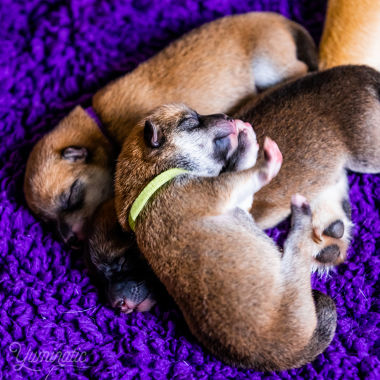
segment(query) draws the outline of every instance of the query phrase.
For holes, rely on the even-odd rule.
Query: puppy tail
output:
[[[299,356],[297,365],[295,367],[300,366],[312,361],[321,353],[326,349],[333,339],[335,332],[337,320],[337,316],[335,304],[331,298],[324,294],[316,290],[313,290],[313,295],[317,317],[317,326],[309,343],[302,351]]]
[[[291,22],[290,25],[290,30],[295,42],[297,51],[297,58],[308,66],[309,71],[316,71],[318,68],[318,54],[316,46],[311,36],[307,31],[307,30],[297,23]]]

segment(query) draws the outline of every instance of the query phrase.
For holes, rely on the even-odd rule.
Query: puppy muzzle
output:
[[[135,310],[140,311],[147,311],[155,304],[155,300],[152,297],[147,285],[145,281],[137,282],[133,280],[129,281],[112,282],[109,284],[108,293],[110,302],[112,306],[119,309],[124,313],[129,313]]]

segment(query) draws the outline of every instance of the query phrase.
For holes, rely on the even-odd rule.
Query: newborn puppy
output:
[[[125,313],[129,313],[134,310],[139,311],[148,311],[155,303],[155,296],[154,292],[159,286],[157,280],[146,261],[142,258],[135,241],[133,234],[124,232],[118,223],[114,206],[114,200],[110,199],[99,207],[94,216],[94,222],[88,238],[88,263],[91,268],[95,267],[96,272],[99,276],[105,286],[107,298],[112,306],[119,309]]]
[[[276,140],[284,156],[284,164],[279,174],[271,183],[256,194],[251,211],[257,224],[262,228],[271,228],[290,214],[289,201],[291,195],[299,191],[307,195],[311,203],[313,232],[312,236],[319,248],[312,263],[312,270],[324,271],[344,260],[350,239],[351,222],[346,169],[361,172],[380,172],[380,74],[370,68],[358,66],[346,66],[307,76],[262,95],[259,100],[255,99],[244,107],[236,116],[253,124],[261,145],[265,135],[270,135]],[[234,156],[232,156],[225,170],[232,170],[234,163]],[[120,202],[118,212],[125,206]],[[189,145],[195,144],[191,139]]]
[[[134,227],[138,246],[152,268],[179,306],[192,333],[214,354],[229,364],[265,370],[282,370],[300,366],[312,360],[327,347],[333,336],[336,324],[335,306],[330,298],[318,292],[312,293],[310,281],[310,265],[316,245],[311,239],[311,210],[304,197],[297,195],[292,199],[292,228],[282,254],[271,239],[255,224],[249,211],[254,193],[270,182],[280,169],[282,157],[277,145],[268,138],[264,143],[265,159],[255,165],[258,149],[255,133],[250,125],[239,120],[233,120],[222,114],[203,116],[182,105],[167,105],[159,108],[139,124],[127,140],[119,157],[116,173],[116,208],[121,225],[126,231],[130,230],[128,223],[131,207],[137,196],[154,177],[170,168],[182,168],[188,171],[168,182],[156,191],[137,217]],[[223,172],[228,166],[229,172]]]
[[[204,25],[171,44],[161,52],[139,66],[135,70],[97,92],[93,98],[91,109],[85,110],[78,106],[54,129],[37,143],[30,155],[25,173],[24,190],[27,203],[34,213],[46,220],[56,223],[63,240],[71,246],[78,246],[86,236],[91,218],[98,205],[111,197],[112,191],[113,154],[117,154],[118,149],[134,125],[152,109],[164,103],[182,101],[204,113],[226,111],[234,107],[246,97],[257,92],[257,88],[266,88],[290,77],[299,76],[317,68],[317,53],[311,37],[302,27],[278,15],[270,13],[248,13],[241,15],[226,17]],[[99,125],[108,137],[101,133]]]
[[[256,194],[251,211],[259,227],[266,228],[276,225],[290,213],[288,202],[289,197],[296,192],[304,193],[310,201],[312,213],[313,234],[321,249],[316,257],[314,268],[325,269],[344,260],[350,238],[351,222],[346,169],[362,173],[380,173],[380,73],[366,66],[341,66],[322,72],[308,75],[265,94],[258,100],[254,99],[240,110],[235,116],[251,123],[254,127],[260,144],[264,141],[264,137],[268,135],[275,139],[284,157],[284,163],[279,174],[271,183]]]

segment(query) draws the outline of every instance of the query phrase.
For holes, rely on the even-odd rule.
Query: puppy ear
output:
[[[65,148],[62,152],[62,157],[67,160],[71,162],[85,162],[88,156],[88,150],[83,147],[79,147],[72,146]]]
[[[144,128],[144,138],[146,145],[152,148],[157,148],[161,146],[163,142],[163,136],[161,131],[157,125],[153,124],[150,120],[146,120]]]

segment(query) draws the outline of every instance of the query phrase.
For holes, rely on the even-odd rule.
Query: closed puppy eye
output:
[[[187,130],[190,130],[199,126],[199,122],[198,115],[189,115],[182,119],[178,125],[179,128]]]
[[[62,151],[62,157],[67,160],[71,162],[83,162],[87,159],[88,155],[88,152],[86,148],[82,147],[71,146],[66,148]]]
[[[65,211],[66,212],[70,211],[74,211],[82,207],[84,201],[85,195],[85,189],[84,184],[77,179],[73,183],[68,191],[65,192],[60,195],[60,207],[61,211]]]

